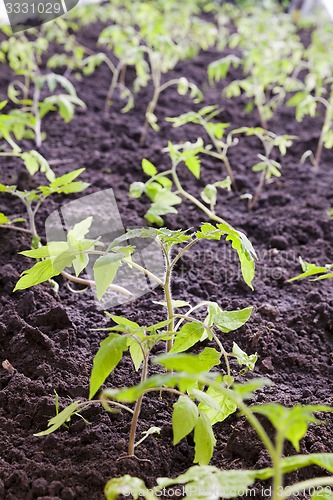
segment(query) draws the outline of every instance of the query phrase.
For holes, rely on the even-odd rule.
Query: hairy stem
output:
[[[164,287],[164,285],[163,281],[154,274],[148,270],[131,260],[130,260],[126,258],[122,260],[127,263],[130,267],[133,267],[137,269],[148,276],[156,282],[161,286]]]
[[[111,71],[113,76],[112,77],[111,83],[109,88],[108,91],[104,106],[104,111],[105,115],[109,110],[110,106],[110,101],[112,100],[114,92],[117,86],[118,82],[120,69],[119,67],[115,67],[110,61],[105,60],[106,63]]]
[[[163,287],[166,303],[167,304],[168,318],[167,318],[170,322],[168,326],[168,329],[173,332],[174,330],[174,310],[172,301],[171,284],[172,266],[170,262],[169,256],[163,245],[162,245],[162,249],[164,253],[166,269],[165,282]],[[167,340],[166,349],[169,353],[173,345],[173,337]]]
[[[61,273],[62,276],[69,281],[85,286],[90,287],[95,287],[96,285],[95,281],[74,276],[67,272],[63,270]],[[128,290],[121,286],[113,284],[112,283],[109,287],[110,289],[120,293],[128,297],[132,297],[132,293]]]
[[[172,169],[172,176],[178,192],[181,195],[192,203],[203,212],[212,220],[216,222],[221,224],[225,224],[229,225],[225,220],[218,216],[209,209],[202,203],[189,193],[183,189],[178,176],[176,170],[177,165],[174,165]]]
[[[138,421],[141,409],[144,393],[142,393],[137,400],[134,409],[129,438],[128,453],[129,456],[135,456],[135,440]],[[148,357],[146,353],[143,360],[143,365],[141,379],[141,384],[147,379],[148,371]]]
[[[276,436],[275,447],[275,455],[271,457],[273,462],[273,469],[274,473],[273,477],[273,481],[272,500],[280,500],[280,496],[281,490],[283,486],[283,473],[281,463],[282,455],[283,453],[284,439],[283,435],[281,431],[279,431]]]
[[[19,232],[20,232],[31,235],[31,231],[28,229],[19,227],[14,225],[8,224],[0,224],[0,228],[12,230]]]
[[[32,110],[35,117],[35,140],[36,146],[37,148],[41,147],[42,142],[41,131],[41,120],[39,110],[40,93],[40,89],[38,83],[35,83],[33,95],[33,108]]]
[[[255,207],[260,197],[262,190],[264,186],[265,180],[266,171],[264,169],[261,174],[259,182],[255,193],[252,199],[252,200],[249,201],[248,205],[248,209],[251,210]]]
[[[326,129],[330,126],[332,111],[332,107],[330,103],[326,99],[319,97],[316,100],[322,104],[323,104],[326,110],[325,113],[324,123],[323,124],[316,151],[313,162],[315,171],[318,172],[319,168],[320,161],[324,144],[324,138]]]
[[[324,133],[322,129],[320,136],[317,147],[316,152],[314,158],[314,168],[317,173],[319,169],[319,167],[320,161],[323,148],[324,140]]]
[[[208,128],[209,127],[204,127],[206,131],[214,145],[218,153],[219,158],[220,158],[226,167],[227,173],[230,179],[235,191],[238,191],[237,185],[235,179],[231,165],[229,160],[227,156],[227,146],[224,151],[222,149],[218,141]]]
[[[156,108],[158,101],[160,93],[160,87],[159,85],[154,87],[154,93],[152,99],[149,104],[146,111],[146,116],[142,132],[140,138],[140,145],[144,145],[147,136],[149,124],[149,121],[147,115],[149,114],[153,114]]]

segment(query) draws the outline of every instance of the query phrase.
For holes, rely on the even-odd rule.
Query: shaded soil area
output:
[[[0,367],[0,498],[11,500],[47,499],[51,500],[99,500],[103,498],[103,486],[109,478],[126,474],[138,475],[151,487],[156,477],[177,475],[191,466],[194,454],[192,436],[173,447],[171,420],[173,398],[145,397],[139,427],[139,433],[154,425],[162,428],[161,435],[149,437],[138,449],[139,460],[119,458],[126,450],[131,417],[124,413],[107,413],[97,405],[83,413],[89,424],[78,417],[72,419],[69,428],[43,438],[32,435],[45,429],[49,418],[55,414],[55,390],[62,407],[75,398],[87,398],[92,359],[106,333],[92,329],[111,325],[104,312],[99,310],[90,291],[74,296],[59,277],[60,290],[58,295],[46,283],[27,291],[12,293],[18,276],[32,262],[17,253],[29,247],[29,236],[0,229],[0,343],[1,361],[7,359],[15,369],[14,375]],[[297,124],[293,109],[282,108],[268,125],[273,132],[295,134],[297,138],[283,162],[282,177],[266,187],[257,207],[250,213],[240,195],[254,192],[259,179],[251,170],[258,153],[263,153],[258,141],[245,137],[229,152],[240,192],[219,193],[217,213],[248,235],[259,255],[253,293],[242,281],[237,262],[227,243],[205,242],[195,248],[179,263],[173,287],[174,298],[195,302],[212,299],[228,310],[254,305],[254,312],[246,327],[221,339],[229,350],[234,339],[248,353],[258,352],[259,358],[255,371],[246,377],[269,377],[275,384],[256,393],[255,402],[276,401],[286,405],[315,403],[332,404],[333,345],[333,283],[289,282],[285,281],[300,272],[298,257],[319,263],[333,262],[333,221],[328,219],[327,211],[333,204],[333,180],[332,153],[325,151],[319,172],[316,176],[309,164],[301,165],[299,160],[304,151],[316,147],[322,121],[320,117]],[[133,200],[128,197],[129,183],[143,179],[141,161],[144,156],[161,168],[169,165],[168,157],[161,152],[169,140],[176,142],[196,139],[201,133],[194,125],[175,129],[163,118],[177,115],[195,107],[188,98],[181,97],[172,88],[161,96],[157,112],[161,128],[158,134],[150,131],[145,145],[138,145],[145,108],[153,91],[151,85],[141,92],[134,109],[127,114],[120,113],[122,103],[116,99],[107,118],[102,111],[111,75],[101,66],[93,76],[75,84],[79,96],[87,105],[87,111],[79,109],[73,121],[65,126],[58,116],[49,116],[42,122],[47,138],[41,149],[58,175],[75,168],[86,167],[82,179],[91,183],[87,193],[113,188],[124,226],[142,226],[149,203],[146,199]],[[257,468],[268,465],[268,458],[255,434],[244,420],[235,415],[215,427],[217,446],[211,463],[221,468]],[[220,95],[223,86],[241,74],[233,69],[226,82],[215,88],[209,88],[206,75],[207,65],[222,55],[213,50],[178,65],[169,77],[184,75],[205,90],[204,105],[217,104],[223,108],[220,119],[234,126],[259,125],[257,113],[245,114],[243,97],[228,102]],[[162,293],[157,289],[142,298],[111,311],[143,324],[163,320],[163,310],[154,301],[161,299]],[[197,181],[185,169],[181,174],[184,187],[197,196],[206,184],[226,177],[223,165],[217,160],[204,158],[201,180]],[[303,453],[332,451],[333,419],[328,415],[325,424],[310,429],[300,448]],[[29,178],[14,160],[3,160],[0,169],[2,183],[17,183],[22,187],[38,185],[42,178]],[[198,227],[204,216],[185,202],[176,215],[168,216],[165,221],[170,228]],[[108,386],[115,387],[138,382],[129,358],[125,357],[108,381]],[[60,196],[46,201],[37,220],[39,232],[43,235],[45,218],[59,206],[73,199]],[[0,198],[0,212],[23,216],[22,206],[3,194]],[[86,45],[94,46],[100,27],[95,25],[81,35]],[[0,95],[2,101],[11,76],[2,64]],[[312,467],[291,476],[292,481],[314,476],[319,471]],[[260,485],[257,498],[264,498]],[[296,453],[288,446],[285,454]]]

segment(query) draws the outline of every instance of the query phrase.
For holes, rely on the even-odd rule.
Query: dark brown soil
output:
[[[39,438],[32,435],[45,429],[49,418],[55,414],[54,389],[59,393],[61,408],[71,399],[87,397],[92,360],[105,333],[91,329],[110,324],[90,294],[73,295],[60,278],[59,296],[46,284],[18,293],[11,292],[20,273],[31,262],[17,253],[29,247],[29,238],[19,233],[0,230],[0,304],[0,333],[1,361],[8,359],[15,369],[13,376],[0,367],[0,498],[8,500],[51,499],[101,500],[107,479],[125,474],[139,475],[151,487],[158,476],[175,476],[192,465],[193,445],[191,436],[173,448],[171,424],[172,398],[145,397],[139,427],[139,433],[154,425],[162,427],[161,435],[149,438],[138,450],[138,457],[149,461],[131,459],[117,460],[126,450],[130,421],[126,413],[109,414],[96,405],[84,413],[89,425],[78,417],[73,419],[68,430],[63,429],[47,437]],[[286,158],[282,158],[283,176],[267,186],[256,209],[250,213],[238,195],[254,191],[259,177],[250,170],[261,150],[256,140],[244,139],[229,153],[241,193],[219,194],[217,212],[248,235],[259,255],[254,293],[242,283],[236,260],[226,243],[204,243],[191,252],[179,265],[173,289],[175,298],[196,302],[207,299],[219,302],[224,309],[234,309],[254,304],[255,310],[249,323],[239,331],[222,339],[229,348],[234,340],[247,352],[258,352],[259,358],[253,377],[269,377],[275,385],[257,392],[256,402],[277,401],[286,405],[316,403],[332,404],[333,291],[331,281],[319,283],[303,282],[288,284],[286,280],[300,272],[298,256],[319,263],[333,262],[333,223],[325,214],[333,204],[332,152],[324,152],[320,171],[316,176],[309,165],[300,165],[299,158],[304,151],[315,146],[319,136],[321,118],[296,123],[292,109],[283,108],[269,124],[271,131],[298,135]],[[145,108],[152,92],[151,86],[141,92],[134,110],[126,114],[120,114],[121,104],[117,100],[107,119],[102,112],[109,81],[109,72],[101,66],[93,76],[75,83],[79,96],[87,103],[88,111],[79,110],[72,123],[65,126],[57,116],[48,116],[43,123],[48,138],[40,150],[48,160],[69,161],[54,168],[58,175],[75,168],[86,167],[82,178],[91,183],[88,193],[113,187],[125,226],[142,226],[148,203],[146,199],[134,200],[128,198],[129,183],[142,180],[141,159],[145,156],[162,168],[168,164],[168,158],[160,152],[168,141],[195,140],[201,133],[194,125],[175,130],[163,119],[193,108],[191,100],[179,96],[172,88],[162,95],[157,112],[161,127],[159,134],[150,131],[145,147],[138,144]],[[214,427],[218,443],[211,463],[221,468],[259,468],[268,464],[267,456],[256,436],[242,418],[234,416]],[[244,98],[227,102],[221,95],[222,86],[212,89],[207,86],[206,66],[221,55],[212,50],[177,66],[171,77],[183,74],[205,90],[204,104],[217,104],[224,108],[220,117],[234,126],[259,125],[256,113],[244,114]],[[159,290],[112,311],[144,324],[162,319],[161,308],[151,301],[161,299]],[[326,416],[326,425],[312,427],[303,441],[301,452],[332,452],[333,419]],[[226,175],[220,162],[205,159],[201,181],[196,181],[185,170],[181,178],[192,193],[199,194],[203,186]],[[167,225],[172,228],[197,227],[204,216],[190,205],[183,204],[176,216],[167,217]],[[34,186],[38,179],[29,179],[15,161],[3,160],[1,167],[1,181]],[[138,382],[126,357],[107,383],[112,387]],[[73,198],[59,197],[48,201],[40,212],[38,227],[42,235],[45,218],[57,207]],[[5,196],[0,197],[0,212],[23,215],[20,204]],[[98,25],[83,34],[85,44],[93,45],[98,33]],[[1,100],[5,94],[10,75],[2,64]],[[319,471],[307,469],[293,475],[293,481],[311,477]],[[240,75],[234,69],[227,81]],[[288,446],[285,454],[296,453]],[[265,497],[258,486],[258,498]]]

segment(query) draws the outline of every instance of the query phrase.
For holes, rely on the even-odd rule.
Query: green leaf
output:
[[[199,342],[205,330],[202,324],[197,322],[186,323],[176,334],[175,337],[175,341],[171,350],[170,349],[170,353],[177,353],[186,351],[198,342]]]
[[[28,171],[32,176],[38,171],[44,173],[46,177],[49,182],[53,182],[55,178],[55,175],[48,162],[39,152],[33,150],[28,152],[25,152],[20,155]]]
[[[156,389],[157,391],[162,387],[182,387],[183,392],[187,390],[187,386],[193,386],[193,384],[197,383],[200,378],[199,374],[177,373],[163,373],[165,374],[154,375],[150,377],[144,382],[129,388],[126,387],[121,389],[107,389],[103,391],[103,396],[123,402],[128,402],[128,403],[136,401],[138,397],[143,394],[149,389]]]
[[[299,455],[295,455],[282,459],[281,462],[282,472],[286,474],[305,467],[307,466],[316,465],[325,469],[331,473],[333,473],[333,453],[313,453],[315,454]],[[274,473],[272,468],[267,468],[255,471],[255,477],[261,480],[265,480],[272,477]]]
[[[174,205],[180,204],[182,200],[179,196],[172,192],[167,189],[163,188],[159,185],[159,189],[154,196],[154,201],[149,209],[145,215],[145,217],[150,223],[154,223],[160,226],[163,225],[163,220],[161,216],[166,215],[170,213],[177,213],[177,211],[174,207]]]
[[[94,217],[90,216],[85,219],[74,225],[73,228],[68,231],[68,235],[67,237],[68,241],[75,240],[76,243],[77,239],[79,241],[83,240],[89,231],[90,228],[93,221],[93,218]]]
[[[38,433],[33,435],[39,437],[48,435],[52,433],[59,428],[69,420],[77,411],[80,407],[81,403],[80,401],[75,401],[55,416],[48,421],[48,428],[44,431]]]
[[[333,263],[332,265],[322,266],[318,266],[315,264],[309,263],[305,261],[300,257],[299,259],[302,267],[303,272],[300,274],[288,280],[288,282],[292,282],[297,280],[302,279],[319,274],[327,273],[332,267],[333,269]]]
[[[156,175],[158,171],[157,170],[155,166],[148,160],[147,159],[143,159],[142,162],[142,169],[148,176],[152,177]]]
[[[95,263],[93,268],[94,272],[94,277],[96,284],[97,297],[99,301],[100,300],[114,280],[118,270],[122,263],[124,256],[122,253],[109,253],[98,258]]]
[[[250,317],[252,313],[253,307],[248,307],[240,310],[232,311],[224,311],[220,308],[218,304],[214,302],[209,302],[207,305],[207,309],[208,315],[205,322],[209,326],[214,325],[224,333],[236,330],[242,326],[247,322]]]
[[[208,75],[210,83],[217,82],[223,79],[225,79],[228,73],[231,64],[235,68],[239,66],[241,62],[241,59],[235,55],[230,54],[222,58],[209,64],[208,69]]]
[[[199,411],[207,416],[211,424],[214,425],[215,423],[224,421],[228,416],[234,413],[237,409],[236,403],[231,400],[228,396],[218,390],[216,387],[210,386],[205,394],[209,397],[216,403],[213,407],[212,404],[207,404],[207,401],[199,404]],[[216,410],[216,404],[219,407]]]
[[[140,198],[143,193],[144,193],[145,189],[145,184],[142,182],[133,182],[130,186],[129,196],[132,198]]]
[[[219,405],[215,400],[215,399],[205,392],[201,390],[194,388],[193,388],[190,393],[193,396],[200,402],[198,403],[202,403],[202,407],[207,406],[216,410],[216,411],[220,411],[220,407]]]
[[[333,277],[333,273],[331,272],[332,273],[328,273],[320,276],[312,280],[313,281],[320,281],[326,279],[332,279]]]
[[[256,362],[258,358],[257,354],[255,354],[249,355],[245,352],[234,342],[233,343],[232,355],[236,358],[237,362],[239,365],[244,366],[249,370],[253,371],[255,367]],[[246,372],[242,372],[242,374],[244,373]]]
[[[199,413],[196,405],[189,397],[185,396],[180,396],[177,402],[173,406],[172,422],[173,434],[173,444],[176,445],[186,436],[192,431],[197,422]]]
[[[195,176],[196,180],[200,178],[200,171],[201,165],[200,160],[197,155],[192,154],[194,155],[189,155],[185,158],[184,162],[187,167],[191,173]]]
[[[197,374],[208,371],[215,366],[219,365],[221,354],[215,349],[206,347],[199,355],[189,354],[177,354],[179,353],[170,354],[170,353],[157,356],[153,362],[160,364],[169,370],[175,370],[180,372],[184,371],[190,374]]]
[[[118,364],[122,358],[123,352],[127,350],[127,337],[113,333],[112,333],[100,343],[100,347],[93,361],[93,367],[90,380],[89,400],[94,396],[106,379]]]
[[[50,259],[48,259],[36,263],[33,267],[27,270],[23,271],[20,278],[16,284],[14,291],[26,289],[44,282],[55,276],[60,274],[61,270],[55,270]]]
[[[86,170],[83,168],[81,168],[68,173],[63,175],[63,176],[57,178],[52,182],[50,184],[51,189],[56,190],[57,192],[58,189],[70,184],[71,183],[80,175]]]
[[[116,324],[126,328],[125,329],[130,333],[133,333],[137,331],[137,330],[141,328],[138,323],[132,321],[124,317],[113,315],[109,314],[111,313],[106,313]]]
[[[68,242],[50,242],[48,245],[40,247],[36,249],[28,250],[20,252],[20,254],[31,258],[39,259],[43,259],[47,258],[51,256],[57,256],[68,250]]]
[[[61,95],[57,96],[56,102],[59,108],[59,113],[65,122],[66,123],[68,123],[73,119],[75,111],[75,108],[73,103],[69,97],[64,95]]]
[[[127,474],[119,478],[114,478],[108,481],[105,486],[104,491],[105,496],[107,500],[117,500],[120,495],[127,497],[131,495],[134,500],[138,500],[139,498],[143,497],[147,500],[155,500],[159,497],[156,497],[152,490],[148,489],[143,480],[136,477],[133,477]]]
[[[86,240],[84,241],[78,242],[74,245],[68,245],[67,249],[57,255],[55,259],[52,260],[52,263],[55,270],[60,272],[67,267],[71,267],[73,265],[76,271],[81,271],[87,264],[89,260],[84,259],[85,255],[81,253],[93,247],[95,242],[92,240]],[[79,258],[82,254],[83,259]]]
[[[256,254],[252,245],[244,233],[236,230],[226,223],[216,225],[216,227],[209,223],[204,223],[196,234],[199,239],[209,239],[220,240],[221,236],[226,236],[226,241],[231,241],[232,246],[236,251],[240,261],[243,278],[246,284],[253,290],[252,282],[254,277],[255,267],[254,262],[254,258],[256,258]]]
[[[204,413],[200,413],[199,417],[195,426],[194,431],[195,452],[194,463],[199,463],[200,465],[204,465],[208,464],[213,454],[214,449],[216,444],[216,440],[213,431],[211,423],[208,417]]]
[[[180,77],[178,83],[177,90],[180,95],[186,95],[189,89],[189,84],[188,80],[184,77]]]
[[[4,213],[0,212],[0,224],[2,224],[2,225],[10,223],[10,219],[8,219],[8,218]]]
[[[128,338],[127,343],[132,361],[135,369],[137,371],[139,370],[144,358],[144,356],[141,348],[137,340],[132,338]]]
[[[166,246],[170,250],[173,245],[176,245],[181,244],[187,242],[191,240],[192,236],[187,234],[186,235],[187,231],[181,230],[171,230],[167,228],[162,228],[157,230],[156,229],[156,233]]]
[[[244,383],[234,384],[233,385],[233,390],[241,396],[242,400],[244,400],[252,398],[253,392],[256,390],[266,386],[271,386],[272,382],[268,379],[261,378],[263,379],[254,379]]]
[[[287,102],[286,105],[289,106],[296,106],[300,104],[307,96],[307,93],[305,92],[298,92],[292,96]]]
[[[153,240],[156,238],[157,234],[157,230],[153,228],[142,228],[138,229],[128,230],[125,233],[118,237],[114,239],[107,249],[107,251],[109,251],[114,248],[119,246],[122,242],[133,239],[138,238],[149,238]]]
[[[203,201],[213,207],[216,205],[217,197],[217,189],[215,185],[213,184],[207,184],[204,189],[200,194]]]
[[[333,407],[330,407],[322,405],[305,405],[307,406],[296,405],[291,408],[286,408],[279,404],[275,403],[271,403],[251,407],[251,410],[267,417],[278,432],[282,433],[285,438],[290,441],[296,450],[299,451],[299,442],[306,434],[309,424],[317,424],[321,422],[318,419],[314,417],[313,412],[333,412]]]

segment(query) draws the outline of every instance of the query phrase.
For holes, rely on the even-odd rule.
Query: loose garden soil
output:
[[[78,417],[72,419],[69,427],[43,438],[32,435],[46,428],[48,419],[55,414],[54,389],[59,395],[62,408],[72,399],[87,399],[92,359],[106,333],[93,329],[111,324],[103,311],[99,310],[91,292],[73,295],[60,277],[58,296],[47,283],[22,292],[12,292],[19,275],[32,262],[17,253],[29,247],[29,236],[0,229],[0,343],[1,361],[8,360],[15,369],[13,374],[0,367],[0,497],[7,500],[56,499],[101,500],[107,479],[128,473],[143,478],[149,487],[154,486],[156,477],[177,475],[191,466],[194,454],[192,436],[172,446],[171,412],[174,399],[149,395],[144,400],[139,427],[139,433],[154,425],[162,428],[161,435],[149,437],[137,450],[138,459],[119,459],[126,451],[130,422],[128,413],[107,413],[97,405],[83,413],[89,424]],[[257,352],[259,357],[255,371],[242,378],[269,377],[275,384],[256,392],[255,402],[275,401],[287,405],[317,403],[332,404],[333,345],[333,293],[331,281],[287,283],[287,279],[300,272],[298,256],[315,263],[333,262],[333,221],[328,219],[327,211],[333,204],[333,181],[332,152],[324,152],[320,169],[317,176],[309,164],[301,165],[299,160],[304,151],[316,147],[322,119],[305,119],[301,125],[294,120],[294,109],[283,107],[269,124],[271,131],[298,136],[286,157],[282,159],[282,177],[266,187],[257,207],[250,213],[240,194],[254,192],[259,176],[250,170],[262,148],[257,140],[245,137],[229,154],[240,192],[220,193],[216,212],[251,238],[259,257],[253,293],[242,281],[237,260],[226,242],[204,242],[180,262],[173,286],[174,297],[196,303],[202,300],[216,301],[227,310],[254,305],[252,318],[240,331],[222,337],[228,349],[234,339],[248,354]],[[65,126],[58,116],[48,115],[42,125],[48,136],[40,151],[51,162],[57,176],[78,167],[87,168],[81,177],[91,184],[87,194],[113,187],[124,225],[141,227],[144,223],[143,216],[149,205],[147,199],[132,200],[128,196],[129,183],[143,179],[141,161],[144,156],[160,167],[168,166],[168,156],[160,152],[170,141],[196,140],[201,131],[192,125],[175,129],[163,119],[195,108],[189,99],[180,96],[172,88],[162,95],[157,110],[161,130],[157,133],[150,131],[145,146],[139,146],[139,140],[146,106],[152,93],[151,85],[141,92],[132,111],[120,114],[122,103],[116,99],[107,118],[102,112],[111,74],[102,66],[94,75],[79,81],[73,79],[79,96],[87,105],[87,111],[78,109],[73,121]],[[243,418],[235,415],[214,427],[218,444],[211,463],[221,468],[259,468],[269,464],[267,455],[255,434]],[[209,88],[206,75],[207,65],[222,55],[211,50],[177,66],[169,77],[184,75],[205,91],[204,105],[217,104],[223,108],[220,119],[234,126],[259,126],[257,113],[245,114],[243,97],[228,101],[221,96],[221,89],[233,79],[241,77],[238,70],[233,70],[225,83],[213,89]],[[162,293],[158,289],[141,298],[111,311],[143,324],[163,319],[162,307],[151,302],[161,299]],[[301,453],[333,451],[333,418],[327,415],[324,424],[311,427],[301,446]],[[200,182],[184,170],[181,175],[186,188],[197,196],[207,183],[224,178],[226,174],[220,161],[204,158]],[[0,168],[1,181],[29,189],[43,181],[43,176],[31,178],[12,160],[4,160]],[[179,207],[179,214],[167,217],[166,224],[173,229],[198,226],[204,217],[196,208],[186,203]],[[126,356],[106,384],[114,387],[139,382]],[[40,213],[37,225],[41,234],[48,214],[74,197],[58,197],[47,200]],[[22,208],[17,200],[1,195],[0,211],[22,216]],[[93,25],[78,36],[93,49],[101,26]],[[11,76],[8,69],[1,65],[0,99],[4,99]],[[294,473],[289,479],[300,480],[317,475],[320,469],[313,468]],[[262,485],[257,485],[257,498],[265,498]],[[127,76],[129,85],[134,74],[129,71]],[[288,445],[285,454],[296,452]]]

